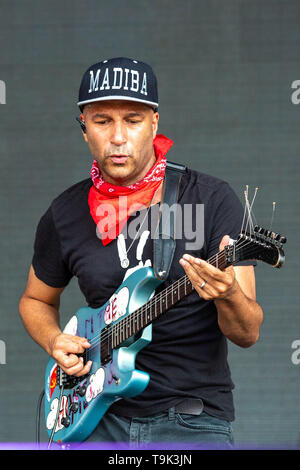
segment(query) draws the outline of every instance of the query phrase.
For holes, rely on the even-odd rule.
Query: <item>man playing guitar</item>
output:
[[[159,117],[156,78],[151,68],[142,62],[126,58],[118,58],[103,61],[88,68],[82,80],[79,94],[80,120],[83,137],[93,157],[91,177],[73,186],[56,198],[41,219],[37,230],[32,263],[25,292],[20,301],[20,313],[25,327],[31,336],[55,361],[66,374],[81,378],[91,371],[92,361],[84,361],[82,354],[92,346],[87,338],[63,332],[60,326],[59,313],[60,298],[71,278],[75,275],[89,306],[96,307],[104,304],[129,273],[143,266],[153,266],[151,234],[144,224],[161,201],[166,163],[166,154],[173,143],[166,137],[157,133]],[[87,442],[120,441],[138,445],[144,442],[189,442],[230,446],[233,441],[231,423],[234,419],[232,392],[233,386],[227,361],[227,339],[245,349],[257,341],[263,317],[262,309],[256,301],[254,263],[249,261],[222,270],[205,261],[237,236],[242,223],[243,211],[240,202],[228,184],[220,179],[188,169],[181,181],[178,202],[183,208],[185,204],[204,204],[204,244],[193,250],[187,250],[185,235],[177,243],[167,285],[186,273],[194,288],[193,294],[181,301],[153,324],[153,341],[137,355],[138,368],[150,373],[150,382],[144,392],[135,397],[123,398],[112,405],[92,434],[87,438]],[[135,220],[137,208],[143,207],[139,228],[132,236],[124,237],[125,226]],[[127,197],[127,206],[123,211],[118,204],[121,197]],[[113,208],[110,218],[101,208]]]

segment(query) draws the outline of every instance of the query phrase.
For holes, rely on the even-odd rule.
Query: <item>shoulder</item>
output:
[[[53,201],[53,203],[58,203],[62,201],[68,200],[73,198],[79,196],[79,197],[88,192],[92,184],[92,180],[89,178],[87,178],[83,180],[74,184],[66,189],[57,196]]]
[[[183,175],[182,180],[181,196],[187,199],[197,200],[199,202],[206,203],[214,201],[214,203],[221,202],[225,198],[230,196],[234,198],[236,197],[235,193],[228,182],[222,179],[193,169],[187,168],[187,172]]]
[[[52,201],[51,206],[54,210],[65,205],[70,205],[75,206],[78,202],[83,200],[88,194],[89,190],[92,185],[92,179],[88,178],[74,184],[66,189],[62,192]]]
[[[226,181],[215,176],[201,172],[200,171],[189,168],[187,170],[187,177],[197,184],[200,184],[205,186],[208,188],[217,188],[221,185],[228,184]]]
[[[88,213],[88,196],[90,188],[92,185],[92,179],[87,178],[70,186],[56,197],[52,202],[50,208],[56,227],[63,226],[74,221],[78,221]]]

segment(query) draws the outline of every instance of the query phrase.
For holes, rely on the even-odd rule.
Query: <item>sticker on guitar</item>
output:
[[[50,411],[47,417],[46,424],[46,425],[49,430],[53,429],[53,425],[54,426],[57,413],[58,404],[59,402],[58,398],[55,398],[52,402]],[[57,424],[55,432],[62,429],[63,428],[63,424],[61,422],[63,418],[67,416],[68,403],[67,396],[63,395],[62,400],[61,406],[60,410]]]
[[[102,392],[103,390],[105,378],[105,371],[103,367],[100,367],[95,373],[90,376],[90,382],[87,388],[85,396],[87,402],[89,402]]]
[[[100,367],[95,373],[90,376],[90,382],[87,388],[85,396],[86,402],[88,403],[102,392],[104,387],[105,375],[105,371],[103,367]],[[52,429],[54,425],[56,417],[59,398],[55,398],[51,403],[51,407],[46,420],[46,425],[48,429]],[[64,427],[61,422],[63,418],[67,416],[68,412],[68,397],[65,395],[63,395],[62,400],[58,421],[55,432],[59,431]]]
[[[69,334],[75,336],[77,331],[78,324],[78,320],[76,316],[77,315],[73,315],[69,321],[66,325],[63,331],[64,334]]]
[[[107,325],[115,321],[126,313],[127,308],[129,300],[130,293],[128,288],[124,286],[120,290],[119,292],[113,294],[109,300],[109,302],[105,309],[104,321]]]
[[[49,402],[56,387],[57,383],[57,366],[56,362],[50,372],[50,373],[48,377],[48,381],[49,389],[47,389],[47,393],[49,391],[47,394],[47,398]]]

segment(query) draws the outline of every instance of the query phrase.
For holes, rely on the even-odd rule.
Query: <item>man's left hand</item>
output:
[[[198,293],[204,300],[223,299],[230,297],[237,289],[238,285],[233,267],[229,266],[223,271],[217,268],[205,261],[187,254],[184,254],[179,262],[183,267],[187,275]],[[226,234],[222,239],[218,249],[222,251],[224,247],[229,244],[230,237]]]

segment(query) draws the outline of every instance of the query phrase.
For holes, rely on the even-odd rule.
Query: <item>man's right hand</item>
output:
[[[86,338],[60,333],[54,337],[50,345],[51,355],[61,369],[69,375],[72,375],[78,377],[82,376],[88,373],[91,369],[92,361],[88,361],[85,365],[82,357],[78,356],[78,354],[82,354],[90,345]]]
[[[62,333],[59,322],[59,311],[60,297],[64,289],[51,287],[46,284],[38,278],[35,274],[33,266],[31,266],[29,272],[27,285],[19,304],[20,314],[25,327],[31,336],[57,363],[67,374],[79,377],[89,373],[91,366],[91,360],[84,364],[83,358],[77,355],[83,353],[90,345],[87,339],[80,337]]]

